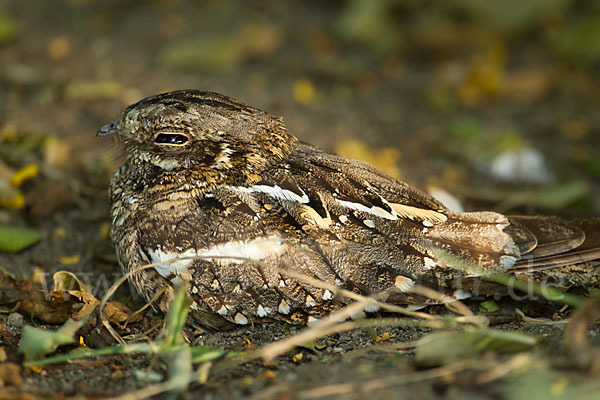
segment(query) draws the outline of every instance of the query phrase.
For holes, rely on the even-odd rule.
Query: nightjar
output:
[[[276,265],[365,295],[386,291],[388,302],[419,306],[431,301],[410,291],[416,283],[437,289],[454,298],[491,294],[500,289],[480,283],[474,273],[454,268],[436,249],[441,249],[477,264],[482,270],[517,273],[521,279],[549,280],[562,286],[597,286],[600,279],[600,218],[567,222],[557,217],[506,216],[493,212],[453,212],[431,196],[381,172],[365,163],[334,155],[296,139],[286,129],[281,119],[218,93],[184,90],[151,96],[128,107],[118,120],[102,127],[97,135],[114,137],[127,157],[110,182],[112,225],[111,237],[121,266],[125,273],[148,263],[162,263],[134,273],[130,279],[145,299],[159,298],[158,307],[167,310],[175,277],[190,282],[191,317],[205,328],[220,329],[273,319],[307,323],[347,304],[350,300],[266,267]]]

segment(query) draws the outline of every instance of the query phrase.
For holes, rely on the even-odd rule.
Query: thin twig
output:
[[[143,332],[135,334],[133,334],[123,337],[124,340],[127,340],[128,343],[134,342],[138,342],[146,338],[150,340],[152,339],[149,336],[150,332],[151,332],[159,328],[164,325],[164,321],[163,321],[156,323],[147,330]]]
[[[515,308],[515,313],[525,322],[529,324],[544,325],[559,325],[568,324],[570,320],[569,319],[561,320],[556,321],[545,318],[535,318],[526,316],[519,308]]]
[[[124,325],[123,328],[125,328],[129,322],[133,320],[136,316],[140,314],[146,309],[152,305],[165,291],[166,289],[164,286],[162,289],[158,291],[150,301],[146,302],[143,306],[127,316],[127,320],[126,320]]]
[[[463,315],[464,316],[473,316],[474,314],[466,305],[455,298],[446,295],[438,292],[430,288],[420,285],[414,285],[408,292],[421,295],[429,298],[444,304],[452,311]]]

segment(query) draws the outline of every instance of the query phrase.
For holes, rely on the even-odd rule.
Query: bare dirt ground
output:
[[[301,139],[347,156],[363,159],[396,176],[421,185],[433,185],[455,194],[466,209],[491,209],[507,213],[558,214],[567,217],[600,215],[600,99],[598,21],[595,3],[554,2],[526,3],[511,1],[503,7],[458,0],[437,4],[355,1],[314,2],[268,1],[245,2],[115,1],[66,0],[61,2],[0,2],[0,180],[33,164],[38,170],[0,199],[0,225],[35,228],[42,236],[37,244],[16,253],[0,252],[0,267],[14,278],[27,280],[41,271],[51,283],[52,274],[63,269],[74,272],[98,298],[121,276],[107,233],[110,224],[107,183],[121,156],[112,144],[94,136],[98,127],[116,118],[124,107],[148,95],[174,89],[195,88],[221,92],[285,118],[288,129]],[[598,388],[596,371],[585,368],[563,344],[565,323],[573,311],[555,304],[498,300],[499,311],[483,313],[479,301],[466,302],[472,311],[489,317],[494,327],[508,333],[523,332],[544,339],[521,352],[507,354],[491,349],[428,369],[416,362],[413,342],[432,332],[431,328],[395,327],[360,328],[318,339],[316,346],[301,346],[272,361],[257,360],[209,374],[207,381],[190,385],[180,398],[434,398],[595,398]],[[0,398],[93,398],[117,396],[152,385],[166,378],[165,365],[149,355],[99,357],[41,367],[22,367],[15,378],[0,371]],[[191,344],[245,353],[299,332],[301,328],[276,323],[225,333],[205,333],[186,326],[185,333]],[[0,362],[23,365],[17,347],[26,324],[54,330],[59,327],[1,307]],[[493,168],[504,153],[530,151],[541,164],[503,178]],[[142,320],[120,333],[138,336],[161,323],[164,316],[145,310]],[[143,304],[124,285],[114,297],[134,310]],[[589,322],[589,352],[600,346],[600,326]],[[538,321],[524,320],[514,312],[517,307]],[[444,307],[431,307],[427,313],[450,314]],[[75,347],[59,348],[57,355]],[[22,200],[12,198],[16,189]]]

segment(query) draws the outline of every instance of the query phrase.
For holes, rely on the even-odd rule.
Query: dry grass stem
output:
[[[474,316],[473,312],[462,302],[454,298],[438,292],[430,288],[420,285],[415,285],[410,289],[410,293],[418,294],[434,300],[444,304],[452,311],[465,316]]]
[[[438,317],[425,313],[408,310],[407,308],[394,305],[378,301],[370,297],[360,295],[351,291],[346,290],[334,285],[306,275],[287,270],[287,269],[254,260],[248,260],[247,258],[226,256],[227,257],[212,256],[208,257],[200,256],[195,256],[191,257],[181,257],[140,266],[130,271],[118,279],[107,291],[100,303],[100,310],[101,320],[103,324],[112,336],[121,344],[125,343],[118,333],[111,326],[103,311],[108,300],[125,281],[134,274],[140,271],[178,261],[225,258],[228,259],[236,259],[250,261],[264,268],[268,268],[287,276],[304,282],[319,288],[329,290],[334,294],[343,296],[363,303],[363,306],[378,306],[383,309],[405,315],[426,319],[438,319]],[[432,290],[426,291],[424,287],[422,292],[430,294],[436,298],[446,298],[441,294]],[[466,311],[462,308],[461,314]]]
[[[124,325],[125,328],[129,322],[129,321],[134,320],[135,317],[140,314],[146,309],[152,305],[164,292],[167,289],[163,288],[161,290],[156,293],[154,297],[140,308],[134,312],[129,315],[128,316],[127,320]]]
[[[387,296],[388,290],[371,296],[363,296],[315,278],[276,266],[253,260],[249,260],[263,268],[267,268],[289,277],[319,288],[329,290],[336,295],[345,297],[356,301],[327,316],[311,327],[290,338],[267,345],[258,350],[221,362],[213,369],[213,373],[260,358],[271,360],[297,346],[328,335],[361,327],[374,326],[396,326],[419,325],[431,327],[443,327],[448,323],[444,318],[421,312],[411,311],[406,308],[386,303],[377,299]],[[222,258],[232,259],[236,257],[209,257],[196,256],[177,258],[157,263],[146,264],[128,272],[110,287],[100,303],[100,312],[102,323],[116,340],[123,344],[126,343],[111,326],[103,311],[108,300],[123,283],[132,275],[142,270],[177,261]],[[183,386],[201,377],[199,372],[176,377],[160,384],[150,386],[115,398],[121,400],[148,397]],[[453,320],[460,323],[482,324],[464,304],[426,287],[414,286],[411,291],[440,302],[452,301],[452,309],[463,316]],[[362,313],[366,306],[377,306],[385,310],[423,319],[427,321],[414,321],[398,318],[340,322]],[[303,392],[302,398],[321,397],[330,391],[344,393],[354,384],[330,386]],[[369,381],[366,387],[378,388],[410,381],[406,379],[395,379],[393,383],[387,378]],[[455,367],[448,366],[417,375],[419,379],[428,379],[452,372]],[[133,314],[139,314],[157,299],[159,294]],[[207,371],[202,369],[202,376],[206,376]]]

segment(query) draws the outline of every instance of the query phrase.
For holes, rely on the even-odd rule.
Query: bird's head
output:
[[[257,174],[267,166],[279,161],[289,154],[296,140],[292,135],[287,132],[281,119],[273,117],[263,111],[246,105],[236,100],[216,93],[193,90],[181,90],[148,97],[126,108],[119,119],[104,126],[98,130],[97,136],[111,136],[120,144],[129,158],[138,162],[149,163],[166,171],[176,171],[184,169],[210,170],[214,172],[243,169],[252,174]]]

